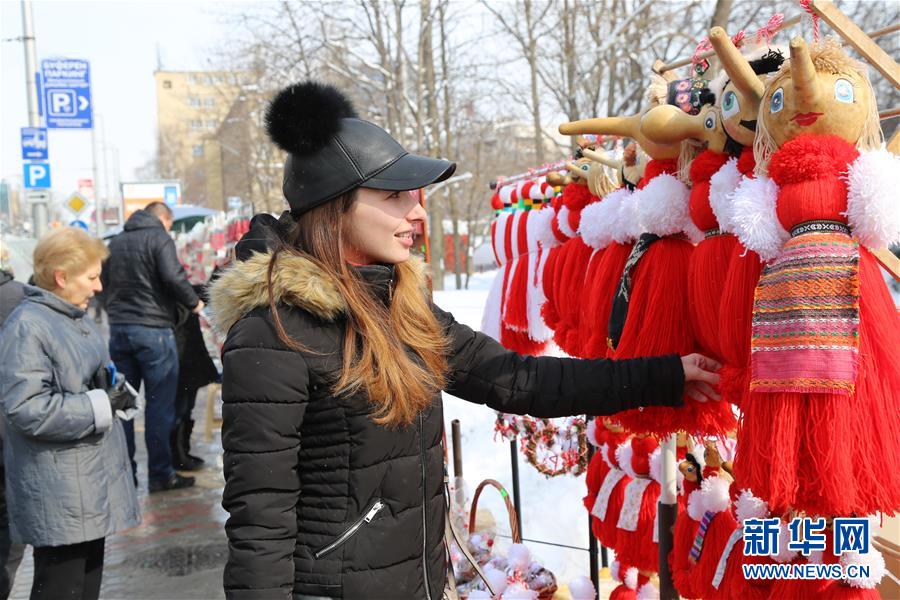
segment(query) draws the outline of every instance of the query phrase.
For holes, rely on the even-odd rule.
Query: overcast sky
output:
[[[100,114],[107,145],[118,148],[122,181],[132,179],[134,169],[145,163],[155,151],[156,103],[153,73],[156,68],[158,47],[164,69],[177,70],[205,68],[210,54],[227,38],[222,21],[223,10],[238,10],[242,5],[218,2],[158,1],[121,1],[94,2],[37,0],[33,2],[38,69],[41,59],[59,57],[86,59],[90,62],[95,121]],[[0,3],[0,67],[2,71],[2,91],[0,101],[0,177],[21,183],[22,167],[19,128],[27,125],[24,54],[23,43],[5,40],[22,36],[21,2],[5,0]],[[75,191],[78,178],[91,178],[92,162],[89,130],[50,130],[49,148],[54,194],[65,196]]]

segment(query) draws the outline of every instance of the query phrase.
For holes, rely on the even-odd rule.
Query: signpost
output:
[[[66,207],[73,213],[76,218],[81,214],[88,205],[88,201],[82,195],[76,192],[69,196],[66,202]]]
[[[48,160],[48,141],[46,128],[36,127],[22,127],[21,132],[22,160]]]
[[[24,175],[23,180],[25,189],[46,189],[51,187],[50,163],[36,162],[24,164]]]
[[[41,76],[47,128],[80,129],[90,129],[93,125],[89,64],[87,60],[60,58],[41,60]]]

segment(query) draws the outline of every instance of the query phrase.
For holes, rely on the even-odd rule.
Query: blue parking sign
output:
[[[48,160],[48,141],[46,128],[34,127],[22,127],[21,132],[22,160]]]
[[[51,185],[50,167],[49,163],[38,162],[24,163],[24,187],[27,189],[49,189]]]
[[[44,110],[47,128],[69,128],[90,129],[92,125],[92,109],[91,100],[90,69],[88,61],[77,59],[58,58],[41,60],[41,78]]]

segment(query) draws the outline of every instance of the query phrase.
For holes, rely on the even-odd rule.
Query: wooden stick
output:
[[[829,0],[813,0],[810,4],[811,9],[837,33],[843,38],[892,83],[896,88],[900,88],[900,65],[895,61],[866,34]]]
[[[877,250],[873,250],[872,253],[878,261],[893,277],[896,281],[900,282],[900,260],[891,251],[886,248],[884,248]]]
[[[662,64],[659,60],[653,67],[653,71],[661,75],[666,72],[688,65],[692,63],[692,57],[680,59],[668,64]],[[876,30],[867,34],[870,39],[875,39],[895,32],[900,30],[900,23],[892,25]],[[784,21],[778,31],[785,29],[799,23],[802,19],[802,15],[798,15]],[[698,56],[701,59],[708,58],[715,55],[715,51],[707,51]],[[843,45],[847,45],[850,41],[846,41]]]
[[[671,63],[665,64],[658,67],[658,71],[655,67],[654,70],[659,74],[685,66],[690,65],[693,57],[689,57],[684,59],[680,59]],[[797,15],[789,19],[786,19],[776,31],[780,31],[787,28],[800,23],[802,19],[802,15]],[[697,57],[701,60],[715,55],[714,49],[703,53]]]
[[[886,109],[879,112],[879,120],[885,120],[900,116],[900,106],[890,109]]]

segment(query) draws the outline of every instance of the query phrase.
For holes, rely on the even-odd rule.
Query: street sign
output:
[[[88,205],[88,201],[79,193],[75,192],[69,196],[66,202],[66,207],[73,212],[76,217],[80,215]]]
[[[46,121],[48,128],[67,128],[90,129],[92,125],[92,113],[89,63],[85,60],[60,58],[62,59],[46,59],[41,61],[41,75]]]
[[[241,208],[243,203],[241,197],[237,196],[229,196],[227,199],[228,208],[233,210]]]
[[[26,203],[31,204],[43,203],[45,204],[50,202],[50,192],[46,190],[27,189],[25,195]]]
[[[22,127],[21,132],[22,160],[48,160],[48,141],[46,128],[32,127]]]
[[[164,189],[164,203],[170,207],[177,206],[180,194],[179,191],[178,186],[174,185],[167,185]]]
[[[81,228],[86,231],[89,231],[89,227],[88,224],[83,221],[79,220],[74,220],[68,224],[71,227],[77,227]]]
[[[46,189],[51,187],[50,167],[49,163],[42,163],[34,162],[34,163],[24,163],[24,187],[27,189],[37,188]]]

